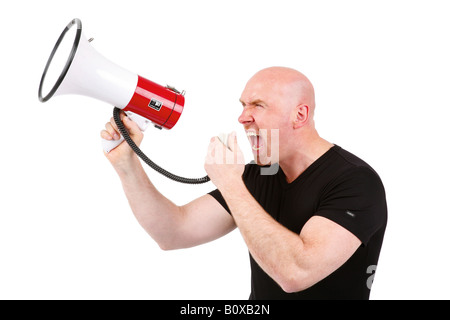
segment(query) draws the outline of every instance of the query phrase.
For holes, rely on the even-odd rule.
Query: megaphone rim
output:
[[[53,48],[53,49],[49,57],[43,73],[41,79],[39,87],[39,99],[41,102],[45,102],[49,100],[53,96],[60,86],[64,79],[72,63],[78,48],[80,42],[82,31],[82,24],[80,19],[75,18],[67,25],[61,34]],[[53,87],[47,95],[43,97],[42,93],[42,89],[45,79],[48,70],[50,66],[54,56],[66,34],[74,25],[77,25],[77,29],[71,51],[64,67],[58,79],[55,83]]]

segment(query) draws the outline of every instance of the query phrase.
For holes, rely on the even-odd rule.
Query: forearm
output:
[[[119,168],[115,167],[120,179],[126,196],[133,213],[140,224],[146,231],[163,249],[167,243],[172,241],[171,238],[174,234],[182,214],[182,210],[176,205],[160,193],[151,182],[137,157],[124,166]]]
[[[252,256],[262,269],[278,283],[285,291],[289,291],[289,286],[291,282],[291,278],[297,276],[301,270],[298,259],[303,249],[303,243],[299,235],[289,230],[280,224],[269,215],[250,194],[243,182],[238,181],[221,191],[232,213],[233,217]]]

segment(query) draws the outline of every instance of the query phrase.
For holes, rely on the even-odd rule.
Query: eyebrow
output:
[[[252,101],[248,104],[251,105],[262,104],[266,105],[266,104],[263,100],[259,99],[257,99]],[[246,103],[240,99],[239,98],[240,103],[245,106]]]

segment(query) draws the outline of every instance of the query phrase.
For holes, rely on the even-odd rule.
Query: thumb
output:
[[[142,141],[143,137],[143,134],[139,127],[137,123],[133,121],[130,117],[126,116],[123,112],[123,114],[121,114],[121,119],[124,125],[126,130],[127,130],[130,137],[135,143],[135,144],[139,146]]]

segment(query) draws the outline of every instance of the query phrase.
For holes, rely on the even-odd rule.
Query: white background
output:
[[[143,230],[132,215],[118,178],[101,151],[99,132],[112,115],[112,106],[90,98],[75,96],[59,96],[42,105],[37,98],[38,85],[45,63],[58,36],[70,20],[76,17],[82,19],[85,36],[95,38],[92,45],[109,59],[162,85],[169,84],[187,92],[185,110],[178,124],[170,131],[147,130],[142,147],[154,161],[181,175],[199,177],[204,175],[203,162],[209,138],[222,131],[238,130],[243,148],[249,149],[237,121],[241,107],[238,101],[245,82],[259,69],[276,65],[292,67],[304,72],[315,85],[317,100],[316,124],[322,136],[363,158],[377,170],[385,184],[389,208],[389,222],[372,292],[371,299],[448,299],[449,231],[449,144],[450,24],[448,4],[444,1],[251,1],[247,0],[231,1],[30,1],[13,1],[0,11],[0,25],[2,46],[0,64],[1,115],[0,216],[0,299],[247,299],[251,285],[247,250],[238,230],[219,240],[193,249],[163,252]],[[149,176],[162,193],[179,205],[213,189],[213,185],[192,186],[177,184],[148,169]]]

